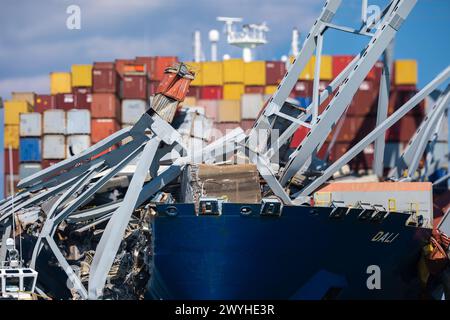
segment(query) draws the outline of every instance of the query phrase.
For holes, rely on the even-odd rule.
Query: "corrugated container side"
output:
[[[66,132],[70,135],[77,134],[91,134],[91,118],[89,110],[79,109],[74,109],[67,112],[67,128]]]
[[[265,92],[265,86],[245,86],[244,92],[247,93],[252,94],[250,93],[257,94],[264,94]]]
[[[423,118],[411,115],[407,115],[402,118],[390,128],[387,131],[387,139],[391,141],[408,142],[412,137],[422,122],[422,119]]]
[[[121,99],[147,99],[148,95],[147,94],[147,76],[131,75],[124,75],[122,79],[121,94]]]
[[[253,62],[248,62],[244,64],[244,84],[248,86],[249,85],[257,85],[262,86],[266,84],[266,65],[265,61],[251,61]]]
[[[71,74],[67,72],[54,72],[50,73],[50,93],[53,95],[60,93],[71,93],[72,89],[71,84]]]
[[[91,132],[92,130],[91,139],[91,143],[94,144],[100,141],[114,133],[120,129],[120,127],[118,123],[115,119],[92,119],[91,122]]]
[[[92,95],[91,114],[91,118],[107,118],[120,119],[120,102],[118,98],[115,94],[107,93],[95,93]]]
[[[244,94],[244,85],[242,84],[225,84],[223,87],[223,99],[226,100],[239,100],[241,99],[241,95]]]
[[[129,100],[122,100],[122,114],[121,118],[122,120],[122,124],[135,124],[141,117],[146,110],[146,101],[144,100],[131,99]]]
[[[178,62],[178,58],[175,56],[158,56],[150,62],[154,63],[153,64],[150,69],[150,79],[159,81],[163,79],[165,69],[168,67],[173,65]]]
[[[19,113],[28,113],[33,111],[31,105],[26,101],[4,101],[4,123],[8,125],[19,125],[20,121]]]
[[[197,104],[197,98],[195,97],[186,97],[182,103],[183,106],[196,106]]]
[[[205,86],[201,87],[200,99],[213,100],[218,100],[223,99],[223,87],[221,86]]]
[[[116,59],[115,62],[115,68],[120,77],[122,77],[124,74],[125,65],[134,63],[136,61],[133,59]]]
[[[211,119],[216,120],[218,117],[219,104],[219,100],[208,100],[202,99],[197,101],[198,106],[200,106],[204,108],[206,117]]]
[[[328,55],[323,55],[321,56],[320,75],[320,79],[323,80],[331,80],[333,79],[332,56]],[[314,73],[314,68],[313,71]]]
[[[152,72],[151,70],[154,65],[154,62],[153,62],[156,58],[157,57],[147,56],[139,56],[135,58],[135,60],[137,63],[141,63],[145,65],[145,69],[147,73],[148,78],[151,78],[152,76]]]
[[[120,78],[115,68],[114,63],[110,62],[105,62],[101,63],[99,62],[95,62],[93,67],[92,74],[93,92],[98,93],[119,93],[120,89]]]
[[[20,141],[20,148],[19,150],[20,162],[40,162],[41,160],[41,139],[39,138],[21,138]]]
[[[360,86],[358,90],[355,94],[349,107],[346,115],[355,116],[367,116],[376,115],[378,107],[378,85],[375,85],[375,83],[370,81],[363,81]]]
[[[91,108],[92,98],[92,93],[75,93],[74,96],[74,108],[77,109],[89,109]]]
[[[66,153],[68,157],[71,156],[76,155],[84,151],[91,146],[91,139],[89,135],[72,135],[67,137],[67,141],[66,142],[67,146]]]
[[[34,106],[35,102],[36,94],[33,92],[12,92],[11,95],[11,100],[16,101],[26,101],[32,106]]]
[[[66,112],[63,110],[55,109],[53,110],[46,110],[43,114],[43,133],[46,134],[65,134],[66,132]]]
[[[36,112],[42,113],[46,110],[55,108],[55,105],[54,96],[50,95],[45,95],[37,94],[35,99],[34,110]]]
[[[92,85],[92,70],[93,66],[91,65],[72,65],[71,71],[72,71],[71,77],[72,83],[72,87],[91,87]]]
[[[23,137],[40,137],[42,134],[42,117],[41,113],[35,112],[31,113],[28,113],[20,114],[20,136]]]
[[[266,84],[269,85],[277,85],[280,83],[284,76],[286,72],[286,66],[284,62],[280,61],[266,61]]]
[[[348,64],[352,61],[354,57],[353,56],[345,55],[339,55],[337,56],[333,56],[332,59],[332,66],[333,78],[337,77],[341,71],[343,71]]]
[[[241,59],[230,59],[228,60],[224,60],[223,63],[223,82],[226,83],[243,83],[244,81],[244,61]]]
[[[68,110],[73,109],[75,105],[75,101],[74,94],[70,93],[66,93],[64,94],[60,93],[55,95],[55,103],[56,109]]]
[[[5,174],[18,174],[19,172],[19,150],[15,149],[11,149],[12,159],[12,167],[10,167],[9,154],[9,150],[10,149],[6,148],[2,151],[4,151],[4,162]],[[6,188],[5,189],[9,188],[9,183]],[[6,144],[5,147],[7,147]]]
[[[49,159],[43,159],[41,162],[42,169],[48,168],[49,167],[59,162],[61,160]]]
[[[292,91],[292,94],[296,97],[306,97],[304,98],[312,97],[313,87],[313,82],[312,80],[308,81],[302,80],[296,83]]]
[[[201,62],[186,62],[186,64],[195,74],[194,80],[192,81],[190,85],[193,86],[199,86],[203,85],[203,81],[202,64]]]
[[[197,86],[190,86],[186,95],[186,97],[193,97],[197,99],[201,99],[201,92],[203,87]]]
[[[394,83],[397,85],[413,85],[417,84],[418,80],[418,75],[417,60],[396,60],[394,66]]]
[[[4,145],[5,149],[8,149],[10,145],[12,149],[18,149],[19,147],[19,125],[5,125],[4,128]]]
[[[42,154],[42,159],[66,159],[66,150],[65,135],[59,135],[55,134],[47,135],[44,134],[42,144],[43,144],[42,149],[43,149]]]
[[[202,66],[203,78],[203,85],[206,86],[219,86],[223,85],[223,64],[220,62],[203,62]]]
[[[244,119],[256,119],[259,114],[262,107],[264,103],[263,96],[262,94],[244,94],[242,95],[241,104],[241,118]]]
[[[42,167],[40,163],[24,163],[19,165],[19,177],[21,180],[38,172],[42,170]]]
[[[218,115],[217,122],[221,123],[224,122],[240,122],[241,120],[241,108],[240,101],[238,100],[221,100],[219,103]]]
[[[238,122],[225,122],[223,123],[214,123],[214,128],[212,131],[212,137],[211,141],[217,140],[218,139],[225,135],[234,129],[240,127],[240,123]]]

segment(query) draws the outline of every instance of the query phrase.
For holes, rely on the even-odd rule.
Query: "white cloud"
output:
[[[49,74],[44,74],[46,75],[41,75],[29,77],[8,78],[0,80],[0,96],[6,100],[10,98],[11,92],[32,91],[45,94],[49,92]]]

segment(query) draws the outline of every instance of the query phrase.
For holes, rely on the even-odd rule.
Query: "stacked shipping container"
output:
[[[113,62],[96,62],[92,65],[73,65],[70,72],[54,72],[50,74],[50,94],[13,93],[11,101],[5,101],[5,128],[4,133],[5,149],[12,147],[14,162],[13,169],[5,162],[5,174],[14,175],[15,180],[37,170],[40,166],[44,168],[70,155],[78,153],[123,127],[134,124],[145,110],[148,98],[154,93],[166,67],[179,60],[175,57],[137,57],[133,59],[118,59]],[[219,62],[187,63],[197,73],[184,104],[192,106],[198,105],[204,107],[206,116],[214,121],[215,127],[222,132],[240,126],[245,129],[250,129],[265,102],[276,90],[286,72],[286,63],[279,61],[256,61],[245,63],[239,59],[232,59]],[[348,109],[345,121],[340,131],[334,130],[318,155],[323,155],[333,134],[336,134],[336,144],[330,155],[331,161],[339,157],[375,126],[378,86],[382,66],[379,62],[368,74]],[[414,61],[395,61],[389,110],[390,114],[416,92],[417,66]],[[387,137],[389,141],[386,148],[399,149],[408,141],[423,116],[421,109],[412,113],[389,131]],[[301,74],[291,94],[304,107],[310,106],[315,62],[313,57]],[[353,56],[321,56],[320,90],[324,90],[330,81],[352,60]],[[353,168],[371,168],[373,149],[368,151],[353,162]],[[309,131],[301,127],[291,139],[290,148],[296,148]],[[320,107],[321,112],[330,100],[331,96]],[[387,158],[386,165],[390,166],[392,161]]]

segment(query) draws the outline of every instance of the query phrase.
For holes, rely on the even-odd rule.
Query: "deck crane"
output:
[[[376,129],[338,160],[323,171],[310,173],[303,188],[294,194],[288,194],[286,188],[294,175],[307,172],[316,159],[315,153],[346,109],[359,86],[379,57],[384,53],[415,4],[417,0],[394,0],[382,11],[380,25],[374,32],[366,20],[358,30],[333,24],[332,20],[340,4],[341,0],[328,0],[305,40],[301,50],[248,135],[238,128],[195,153],[191,153],[183,144],[179,133],[159,114],[156,101],[165,106],[181,101],[170,97],[169,90],[189,74],[182,66],[177,69],[176,75],[169,79],[161,97],[153,98],[148,109],[134,126],[122,129],[77,155],[65,160],[20,181],[18,186],[21,190],[14,198],[14,208],[10,204],[9,199],[0,202],[0,223],[8,225],[14,212],[35,206],[41,206],[47,217],[34,248],[31,263],[33,268],[44,244],[48,246],[73,285],[73,289],[81,299],[97,299],[101,297],[106,280],[132,212],[181,174],[187,164],[200,162],[213,163],[229,157],[237,151],[243,153],[255,164],[271,191],[285,204],[301,202],[328,179],[339,168],[350,160],[366,146],[380,137],[384,132],[450,76],[450,66],[397,111],[385,120],[381,117]],[[90,271],[88,289],[84,285],[68,263],[54,240],[55,230],[64,221],[106,221],[107,225],[96,249]],[[329,28],[369,38],[369,43],[337,77],[320,93],[319,88],[320,59],[324,35]],[[79,211],[105,183],[119,172],[129,163],[139,157],[136,167],[124,199],[91,209]],[[300,74],[316,50],[315,78],[312,104],[306,109],[301,109],[287,101],[289,95]],[[299,126],[310,128],[310,132],[293,154],[284,168],[277,169],[275,165],[280,148],[290,139]],[[436,122],[443,104],[449,101],[447,90],[440,99],[428,121],[431,125]],[[431,130],[427,130],[420,138],[415,150],[421,150]],[[322,115],[318,111],[320,105],[330,96],[334,96]],[[130,141],[113,150],[102,153],[129,137]],[[383,99],[378,108],[385,112],[387,100]],[[148,181],[144,180],[148,172],[152,178]]]

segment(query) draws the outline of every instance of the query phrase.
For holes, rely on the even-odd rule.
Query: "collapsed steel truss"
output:
[[[375,172],[381,172],[384,147],[384,132],[435,89],[450,77],[450,66],[446,69],[392,115],[387,117],[391,57],[389,47],[401,25],[415,5],[416,0],[393,0],[384,10],[377,28],[364,22],[359,30],[338,26],[331,23],[341,0],[328,0],[307,37],[299,54],[290,67],[275,93],[247,137],[239,128],[191,155],[183,144],[179,133],[150,108],[133,127],[122,129],[79,154],[20,181],[18,186],[22,191],[15,195],[13,208],[9,197],[0,203],[0,222],[8,226],[3,238],[11,233],[10,223],[13,213],[55,199],[46,211],[47,218],[37,240],[30,265],[33,269],[44,243],[48,245],[71,281],[76,292],[82,299],[97,299],[102,296],[106,279],[133,211],[161,189],[179,176],[186,164],[202,162],[211,163],[225,159],[236,152],[246,155],[256,166],[272,192],[286,204],[300,203],[344,165],[371,143],[375,142]],[[343,156],[320,173],[315,175],[297,194],[289,195],[285,188],[294,175],[307,172],[316,158],[315,154],[339,119],[343,116],[353,96],[371,68],[382,55],[385,67],[380,81],[377,127]],[[90,271],[89,284],[87,290],[60,251],[54,240],[55,230],[62,221],[89,221],[93,224],[108,221],[106,228],[96,249]],[[337,77],[323,91],[319,91],[320,59],[324,34],[330,28],[368,37],[370,42]],[[392,179],[414,179],[420,157],[431,140],[450,98],[448,86],[416,133],[391,174]],[[76,211],[89,202],[93,195],[128,164],[138,158],[136,169],[123,199],[97,208],[81,211]],[[300,74],[315,52],[316,56],[312,103],[305,111],[286,103],[288,97]],[[282,146],[287,143],[299,126],[310,127],[310,132],[291,156],[285,167],[277,171],[275,159]],[[127,138],[132,138],[129,142],[102,155],[98,155]],[[323,113],[319,114],[319,107],[329,96],[333,97]],[[164,168],[159,164],[163,161],[170,164]],[[281,133],[274,140],[275,130]],[[407,178],[402,178],[403,174],[408,169]],[[147,173],[152,177],[146,182]]]

